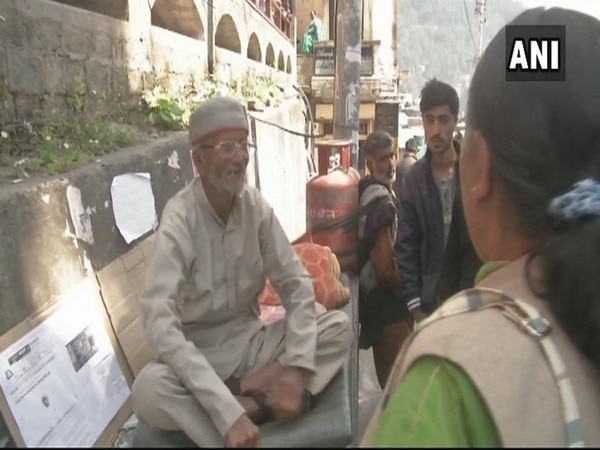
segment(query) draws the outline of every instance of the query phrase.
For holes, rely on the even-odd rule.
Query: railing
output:
[[[282,0],[246,0],[252,4],[286,36],[290,40],[294,40],[293,19],[293,15],[290,9],[286,6]]]

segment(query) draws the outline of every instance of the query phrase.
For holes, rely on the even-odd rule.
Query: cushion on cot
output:
[[[349,301],[351,296],[349,288],[343,285],[340,280],[341,274],[340,264],[335,254],[327,247],[308,242],[303,242],[292,245],[294,249],[312,279],[315,293],[316,301],[322,305],[328,310],[337,309],[343,306]],[[281,300],[268,279],[266,285],[259,298],[261,305],[273,306],[277,306],[281,305]]]

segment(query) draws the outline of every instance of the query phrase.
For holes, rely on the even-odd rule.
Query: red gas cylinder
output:
[[[354,169],[353,167],[349,167],[348,170],[348,174],[352,177],[356,179],[357,185],[361,178],[361,176],[358,170]]]
[[[339,155],[341,167],[350,168],[352,141],[350,140],[324,140],[316,143],[318,158],[317,156],[318,163],[318,167],[317,167],[319,175],[327,174],[330,167],[330,158],[335,155]]]
[[[358,207],[358,176],[346,169],[340,167],[325,175],[319,175],[308,181],[306,188],[307,216],[307,230],[312,236],[312,242],[324,246],[328,246],[337,257],[343,272],[356,273],[357,251],[356,219],[351,217]]]

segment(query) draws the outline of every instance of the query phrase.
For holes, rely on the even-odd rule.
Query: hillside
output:
[[[411,77],[403,84],[403,90],[416,96],[426,80],[436,77],[453,85],[458,89],[462,77],[470,75],[474,67],[472,60],[476,53],[475,47],[469,31],[463,0],[398,0],[401,8],[399,31],[400,67],[410,69]],[[484,48],[501,27],[511,20],[524,9],[520,2],[513,0],[487,0],[487,23],[484,28],[483,40]],[[478,25],[474,13],[476,0],[465,0],[474,40],[478,45]]]

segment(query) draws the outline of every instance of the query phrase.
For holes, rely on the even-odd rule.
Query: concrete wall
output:
[[[261,75],[269,75],[276,80],[282,85],[288,85],[296,81],[296,76],[280,71],[275,68],[266,65],[252,60],[232,51],[220,48],[215,48],[215,61],[217,65],[216,73],[223,79],[230,77],[234,77],[242,73]]]
[[[154,76],[167,74],[174,88],[189,81],[190,73],[202,78],[207,70],[207,9],[205,0],[115,0],[108,3],[104,0],[90,0],[85,6],[103,14],[64,4],[82,4],[74,1],[26,0],[1,0],[0,5],[0,40],[0,122],[28,118],[37,112],[44,114],[65,109],[68,101],[76,98],[85,103],[91,113],[107,106],[106,96],[137,93],[151,85]],[[237,42],[236,51],[246,59],[251,35],[255,36],[253,42],[261,51],[261,63],[266,63],[267,46],[272,47],[276,62],[280,53],[289,66],[284,65],[283,70],[295,75],[295,46],[245,0],[214,1],[215,41],[217,47]]]
[[[189,82],[191,74],[201,78],[207,75],[207,50],[204,42],[177,33],[160,27],[152,26],[150,32],[150,41],[151,45],[150,58],[154,72],[161,74],[168,74],[169,84],[176,89],[181,87]],[[142,79],[147,75],[142,73]],[[147,87],[147,83],[143,83],[144,87]]]
[[[311,80],[314,74],[315,64],[313,55],[298,54],[297,59],[297,74],[298,84],[304,89],[310,92]]]
[[[128,251],[135,243],[127,244],[116,227],[113,214],[110,187],[114,176],[131,172],[148,172],[151,176],[156,210],[159,217],[167,201],[193,177],[186,134],[181,131],[166,138],[110,154],[95,163],[61,177],[41,181],[31,179],[23,183],[3,187],[0,191],[0,263],[0,284],[2,291],[0,298],[0,336],[30,315],[40,311],[54,303],[59,295],[93,271],[98,271]],[[258,187],[272,204],[278,217],[291,240],[304,233],[305,184],[308,176],[303,138],[291,135],[271,125],[256,122],[256,150],[248,170],[249,183]],[[303,103],[298,99],[289,101],[283,106],[257,115],[258,119],[304,133]],[[93,244],[76,238],[66,195],[68,185],[80,190],[82,206],[89,214],[93,239]]]
[[[301,236],[306,230],[306,191],[305,185],[309,178],[307,159],[308,154],[305,146],[304,137],[291,134],[261,121],[276,123],[282,127],[300,134],[305,134],[304,104],[300,101],[290,103],[285,107],[263,113],[251,113],[257,118],[255,122],[257,149],[256,154],[258,178],[260,183],[259,187],[266,199],[270,202],[288,237],[292,241]]]
[[[0,213],[4,219],[0,222],[0,284],[4,289],[0,300],[3,312],[0,316],[0,334],[4,333],[31,314],[39,311],[52,304],[61,293],[82,279],[90,272],[99,270],[126,251],[129,247],[116,229],[111,204],[110,187],[113,176],[129,172],[147,172],[151,174],[157,212],[161,211],[167,200],[186,184],[192,176],[191,166],[183,163],[189,155],[185,132],[173,137],[127,149],[107,156],[99,162],[69,173],[63,178],[53,178],[40,183],[30,180],[20,184],[3,187],[0,191]],[[76,239],[70,216],[66,193],[68,185],[80,189],[82,207],[89,212],[94,243],[90,244]],[[169,156],[173,162],[178,157],[180,169],[169,163]]]

